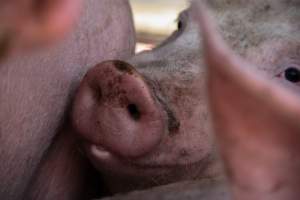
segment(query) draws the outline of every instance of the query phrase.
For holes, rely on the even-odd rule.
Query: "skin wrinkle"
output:
[[[60,136],[58,135],[60,134],[58,134],[54,136],[53,141],[50,145],[47,149],[46,147],[46,151],[44,151],[42,157],[41,155],[42,159],[39,162],[35,170],[36,171],[32,173],[34,174],[38,174],[39,170],[43,165],[44,161],[45,163],[48,158],[47,155],[49,155],[51,147],[55,145],[55,143],[54,141],[57,141]],[[25,198],[24,200],[26,199],[28,195],[27,194],[31,189],[32,185],[34,184],[36,180],[35,181],[35,177],[32,177],[31,180],[30,180],[28,185],[25,190],[24,195],[25,193],[24,198]],[[64,119],[60,126],[62,127],[63,125],[65,120]],[[61,128],[59,129],[58,130],[62,129],[61,130],[64,128]],[[40,191],[36,191],[39,193],[40,193]],[[59,132],[61,131],[56,131]],[[41,189],[40,187],[39,189]]]
[[[157,88],[160,88],[158,82],[150,81],[148,78],[147,80],[148,86],[150,87],[152,91],[153,97],[155,99],[161,104],[163,109],[166,114],[167,112],[168,119],[167,117],[168,129],[168,134],[166,135],[172,135],[176,134],[177,131],[180,126],[180,122],[177,119],[175,115],[163,98],[163,96],[158,94],[160,90]]]

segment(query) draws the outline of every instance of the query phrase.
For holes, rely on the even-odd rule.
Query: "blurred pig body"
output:
[[[141,53],[124,62],[116,61],[105,62],[97,66],[86,75],[74,104],[73,123],[82,137],[90,143],[85,147],[91,161],[102,173],[113,190],[120,191],[142,188],[189,179],[203,179],[207,178],[218,179],[223,175],[216,152],[210,117],[210,111],[208,110],[206,73],[201,38],[198,33],[198,28],[187,11],[182,13],[179,19],[179,30],[154,50]],[[241,55],[257,65],[255,70],[268,80],[275,80],[290,88],[299,90],[297,84],[289,79],[288,68],[298,68],[299,60],[299,3],[295,1],[226,1],[216,0],[208,2],[214,10],[220,26],[220,31],[228,43]],[[152,122],[162,121],[152,126]]]
[[[59,45],[27,55],[16,57],[0,64],[0,185],[0,197],[7,200],[20,199],[34,199],[34,197],[28,197],[24,196],[25,191],[35,191],[35,199],[46,199],[42,197],[49,195],[47,199],[61,198],[68,199],[81,198],[75,194],[68,194],[72,184],[79,184],[75,177],[85,172],[78,170],[73,172],[71,168],[77,165],[69,159],[75,150],[65,154],[69,140],[59,142],[59,151],[50,149],[56,147],[57,140],[61,137],[55,137],[61,130],[66,128],[68,121],[65,114],[74,92],[83,74],[93,65],[105,59],[123,59],[133,54],[135,43],[135,37],[130,8],[127,1],[119,0],[114,1],[106,0],[86,0],[83,5],[80,20],[76,25],[76,29]],[[39,180],[39,169],[48,158],[48,152],[52,153],[49,160],[59,160],[59,162],[48,167],[52,173],[44,174],[45,180]],[[59,179],[70,172],[70,177],[75,178],[55,184]],[[59,167],[62,172],[58,174],[54,174]],[[35,185],[35,179],[38,179],[39,183]],[[63,168],[67,161],[67,167]]]
[[[22,49],[22,50],[51,43],[63,37],[73,26],[80,13],[81,1],[79,0],[46,1],[20,0],[14,0],[10,1],[1,1],[0,6],[0,60],[11,54]]]

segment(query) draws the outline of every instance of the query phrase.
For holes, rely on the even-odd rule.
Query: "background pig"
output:
[[[85,170],[80,170],[82,158],[78,158],[76,148],[67,148],[74,142],[64,134],[58,134],[58,132],[68,133],[67,119],[65,117],[68,105],[81,78],[88,68],[105,59],[123,59],[134,53],[135,40],[131,12],[127,1],[119,0],[114,1],[106,0],[86,0],[83,6],[83,11],[80,18],[80,22],[76,24],[76,30],[61,44],[55,47],[42,50],[32,55],[21,56],[0,64],[0,177],[0,197],[7,200],[14,199],[72,199],[81,198],[77,188],[83,189],[85,185],[83,181]],[[49,5],[57,1],[49,1]],[[13,3],[9,1],[7,4]]]
[[[183,12],[179,18],[180,22],[179,30],[154,50],[136,55],[125,63],[120,61],[111,61],[100,64],[88,72],[81,85],[74,103],[72,119],[74,126],[79,134],[85,140],[85,149],[91,161],[102,173],[113,190],[120,191],[141,188],[189,179],[203,179],[207,178],[216,179],[222,177],[222,170],[218,164],[210,121],[207,101],[205,64],[203,60],[203,51],[197,29],[196,23],[192,22],[188,12]],[[213,9],[219,24],[221,33],[229,44],[240,54],[257,65],[251,65],[268,80],[274,79],[291,89],[297,89],[297,73],[299,50],[299,36],[298,32],[299,24],[299,3],[295,1],[226,1],[217,0],[207,2]],[[209,57],[221,63],[220,57]],[[223,129],[217,129],[221,134]]]

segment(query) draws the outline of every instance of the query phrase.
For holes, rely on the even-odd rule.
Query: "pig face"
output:
[[[218,177],[219,172],[217,165],[206,97],[205,81],[206,73],[202,61],[199,36],[195,25],[189,15],[189,11],[185,11],[179,16],[180,28],[156,49],[136,55],[126,62],[120,61],[110,61],[102,63],[89,71],[83,80],[74,103],[72,118],[74,126],[79,134],[83,137],[87,154],[95,166],[101,171],[113,190],[125,190],[141,188],[189,179],[207,178]]]
[[[69,126],[65,118],[67,109],[81,78],[88,68],[105,59],[125,59],[134,53],[135,39],[131,13],[128,1],[120,0],[86,0],[83,5],[80,20],[76,25],[76,29],[61,44],[24,56],[20,56],[0,62],[0,138],[0,199],[43,199],[47,195],[47,199],[53,199],[61,194],[68,199],[81,198],[74,192],[78,188],[86,187],[83,182],[79,182],[76,178],[84,175],[84,170],[71,170],[79,164],[69,159],[74,155],[73,150],[68,151],[68,139],[58,143],[59,148],[52,150],[57,147],[58,135],[63,135],[61,129],[65,129]],[[45,168],[51,170],[43,170],[43,162],[49,160],[47,151],[56,153],[50,156],[50,164]],[[25,197],[26,190],[36,191],[35,198]],[[50,4],[57,2],[61,3],[67,1],[46,1]],[[1,11],[3,2],[11,3],[17,1],[1,1]],[[74,184],[80,186],[72,190]],[[112,34],[116,38],[111,41]],[[71,175],[69,180],[65,175]],[[71,0],[71,4],[77,2]],[[52,177],[51,182],[48,177]],[[36,184],[34,179],[38,179]],[[37,178],[42,175],[41,179]]]
[[[188,10],[179,17],[180,24],[179,30],[154,50],[136,55],[125,63],[118,61],[110,61],[98,65],[85,76],[74,104],[73,121],[78,133],[84,138],[85,149],[92,162],[107,178],[108,183],[117,190],[135,188],[167,183],[187,179],[215,178],[220,176],[222,170],[218,166],[215,151],[206,95],[206,74],[201,39],[197,33],[196,23],[192,21]],[[245,7],[240,10],[235,8],[241,5],[241,1],[232,2],[224,1],[210,1],[209,4],[215,9],[221,32],[228,43],[240,54],[257,65],[251,65],[250,70],[255,70],[268,80],[274,80],[297,90],[297,74],[299,51],[299,40],[297,34],[297,3],[292,1],[284,2],[265,1],[261,4],[255,3],[245,3]],[[291,15],[284,14],[283,9],[291,9]],[[222,65],[220,57],[212,58],[216,60]],[[226,6],[226,10],[219,9]],[[118,181],[111,181],[116,177]],[[204,39],[209,40],[209,36]],[[130,181],[126,180],[130,176]]]

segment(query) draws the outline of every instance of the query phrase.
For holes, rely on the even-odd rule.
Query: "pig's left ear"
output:
[[[300,193],[299,189],[300,181],[300,98],[270,81],[263,79],[257,74],[246,70],[256,68],[236,55],[226,45],[217,31],[212,19],[204,5],[199,3],[195,3],[193,13],[195,20],[199,22],[204,40],[204,45],[206,61],[209,69],[208,88],[210,99],[210,106],[212,110],[215,130],[220,147],[221,153],[225,161],[225,166],[228,174],[231,181],[235,199],[299,199]]]

